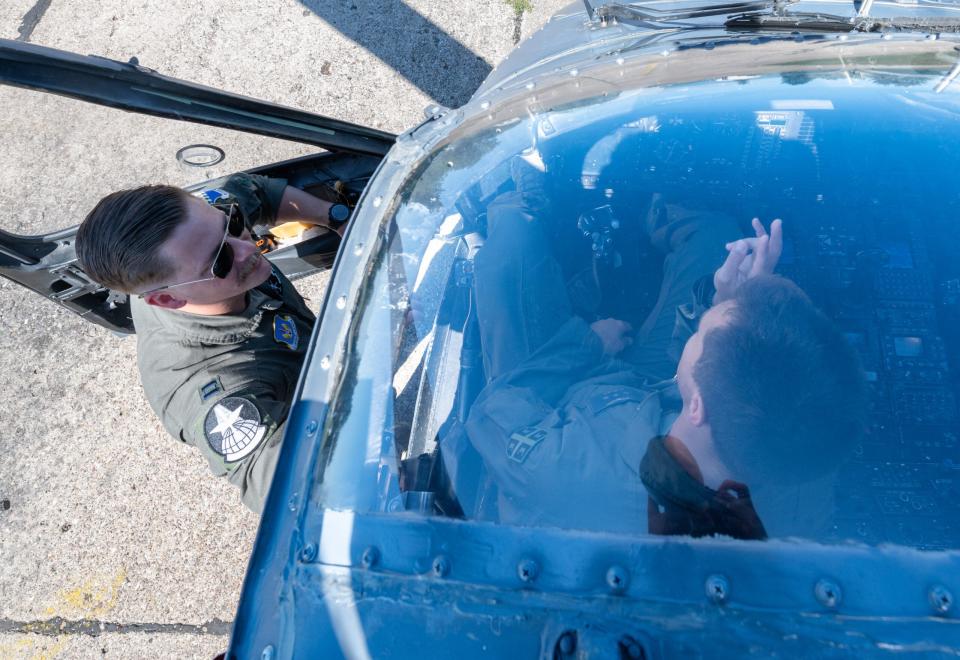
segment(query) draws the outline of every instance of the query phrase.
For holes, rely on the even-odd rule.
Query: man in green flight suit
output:
[[[131,309],[138,340],[138,364],[145,393],[153,409],[171,436],[202,451],[212,471],[240,488],[242,501],[255,512],[261,512],[279,454],[286,420],[315,317],[287,278],[264,258],[251,237],[251,228],[295,220],[341,230],[330,218],[333,204],[286,184],[284,180],[237,173],[219,185],[192,195],[177,187],[157,185],[116,192],[103,198],[80,225],[75,242],[78,258],[87,275],[106,287],[130,294]]]

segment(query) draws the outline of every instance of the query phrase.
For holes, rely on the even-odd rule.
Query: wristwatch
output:
[[[336,227],[348,221],[350,216],[350,208],[346,205],[341,203],[337,203],[330,206],[328,213],[328,221],[330,225]]]

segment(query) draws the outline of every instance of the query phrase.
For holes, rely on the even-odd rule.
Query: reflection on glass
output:
[[[389,352],[357,344],[360,362],[390,353],[396,473],[380,473],[381,508],[521,526],[547,526],[628,534],[720,535],[746,539],[798,536],[829,542],[899,543],[927,549],[960,548],[960,458],[957,453],[957,357],[960,351],[960,246],[954,225],[960,202],[953,180],[958,158],[939,116],[957,103],[950,93],[934,94],[935,79],[911,80],[909,88],[852,81],[804,73],[801,86],[795,78],[756,78],[730,95],[723,81],[685,86],[682,104],[675,94],[624,94],[563,107],[452,141],[405,191],[382,263],[393,320]]]

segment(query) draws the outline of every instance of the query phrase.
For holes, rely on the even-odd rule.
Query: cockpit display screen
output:
[[[903,357],[917,357],[923,355],[923,340],[919,337],[895,337],[894,342],[896,355]]]

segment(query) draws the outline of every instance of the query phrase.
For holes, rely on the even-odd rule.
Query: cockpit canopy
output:
[[[720,535],[751,539],[796,536],[823,542],[897,543],[924,549],[960,548],[960,464],[957,398],[960,376],[960,242],[956,226],[960,99],[950,74],[957,55],[950,44],[907,39],[899,43],[797,45],[789,54],[739,42],[717,50],[709,75],[676,50],[626,62],[618,58],[515,93],[498,105],[482,104],[409,176],[388,217],[385,248],[377,255],[351,333],[351,347],[326,431],[330,449],[318,477],[318,506],[395,515],[439,515],[502,524],[634,534]],[[775,273],[795,284],[829,322],[818,330],[844,343],[800,366],[774,350],[762,367],[793,389],[788,400],[744,376],[708,402],[700,425],[690,422],[691,391],[677,365],[713,300],[714,274],[729,254],[726,244],[756,235],[754,217],[771,233],[771,220],[782,219],[783,245]],[[731,457],[738,433],[775,405],[785,413],[767,424],[748,469]],[[703,437],[704,423],[717,433],[720,404],[734,400],[756,404],[727,424],[726,439]],[[807,336],[787,313],[764,337],[789,330],[795,343]],[[765,305],[785,290],[774,285],[751,298]],[[700,360],[717,349],[708,332],[699,339]],[[799,424],[814,431],[778,444]],[[693,380],[708,377],[691,361]]]

